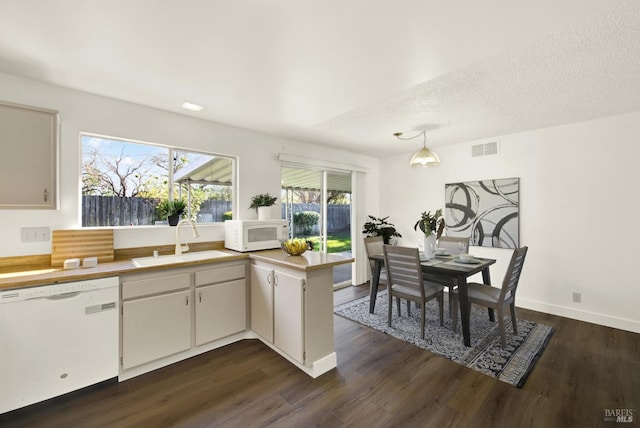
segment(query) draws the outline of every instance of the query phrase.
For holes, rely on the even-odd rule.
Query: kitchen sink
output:
[[[155,266],[201,260],[213,259],[228,256],[231,254],[222,251],[214,250],[209,250],[207,251],[193,252],[185,253],[178,255],[173,254],[154,257],[153,256],[136,258],[131,259],[135,267],[144,267]]]

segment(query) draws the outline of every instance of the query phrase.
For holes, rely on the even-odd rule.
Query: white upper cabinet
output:
[[[21,105],[0,101],[0,147],[2,151],[3,166],[0,170],[0,208],[11,209],[57,209],[57,189],[59,118],[57,111]]]

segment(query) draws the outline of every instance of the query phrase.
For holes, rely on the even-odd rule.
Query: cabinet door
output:
[[[46,209],[55,209],[57,204],[56,186],[57,169],[58,113],[52,110],[42,109],[8,103],[0,103],[0,145],[3,151],[3,159],[10,161],[3,163],[3,178],[0,182],[0,208],[6,208],[27,209],[31,208]]]
[[[123,303],[122,324],[122,364],[124,369],[190,349],[191,345],[191,290],[182,291],[128,301]]]
[[[281,272],[275,271],[274,304],[274,344],[280,349],[298,361],[304,364],[304,280]]]
[[[246,330],[246,284],[244,279],[206,286],[196,288],[195,298],[196,300],[195,327],[196,345],[199,346],[205,343]]]
[[[251,329],[268,341],[273,343],[273,270],[265,268],[259,266],[251,265]]]

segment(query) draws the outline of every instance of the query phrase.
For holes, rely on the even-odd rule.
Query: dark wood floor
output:
[[[640,335],[522,309],[518,316],[553,326],[556,332],[522,389],[515,388],[406,343],[336,316],[335,321],[335,344],[338,357],[338,368],[316,379],[311,379],[257,340],[246,340],[121,383],[109,382],[0,416],[0,427],[246,427],[265,426],[292,427],[324,426],[329,427],[448,427],[580,427],[621,426],[604,420],[605,409],[633,409],[634,422],[623,426],[637,426],[640,415]],[[368,293],[366,286],[346,288],[335,293],[336,304]]]

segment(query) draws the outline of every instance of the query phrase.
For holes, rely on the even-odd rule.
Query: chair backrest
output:
[[[448,253],[453,254],[468,253],[469,249],[469,238],[461,237],[440,236],[438,243],[438,248],[444,248]],[[461,251],[459,247],[459,243],[465,244],[465,248]]]
[[[384,254],[388,280],[388,287],[395,285],[414,288],[419,291],[422,298],[424,298],[424,294],[423,279],[418,248],[414,248],[388,245],[384,245]]]
[[[500,297],[500,301],[504,301],[505,298],[511,297],[515,300],[515,295],[528,249],[529,248],[525,246],[514,250],[514,251],[503,281]]]
[[[368,257],[372,255],[383,254],[383,246],[384,244],[382,236],[377,236],[373,237],[364,237],[365,250]],[[369,262],[371,270],[373,276],[374,262],[370,260]]]

